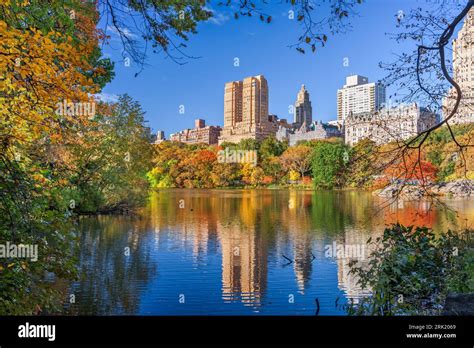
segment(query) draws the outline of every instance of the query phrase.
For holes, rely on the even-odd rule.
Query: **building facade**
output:
[[[269,98],[268,85],[266,79],[261,75],[246,78],[242,81],[236,81],[230,82],[225,85],[224,101],[224,126],[219,139],[219,143],[226,142],[231,142],[236,143],[243,139],[251,138],[261,140],[270,135],[275,135],[278,128],[277,124],[269,114]]]
[[[350,114],[345,121],[345,143],[353,146],[363,139],[370,139],[379,145],[395,141],[403,141],[420,133],[436,124],[437,115],[433,113],[425,108],[418,107],[416,103],[409,105],[402,105],[391,108],[385,108],[377,112],[370,112],[355,114]]]
[[[346,83],[343,87],[337,91],[337,118],[340,123],[344,123],[345,119],[350,113],[355,114],[375,112],[381,108],[385,102],[386,96],[386,91],[384,86],[378,83],[369,83],[367,77],[356,75],[346,77]]]
[[[309,125],[312,123],[312,107],[309,95],[309,92],[305,89],[305,85],[303,84],[297,96],[297,99],[295,104],[294,113],[294,127],[299,128],[304,124]]]
[[[341,137],[344,135],[337,126],[334,126],[320,122],[315,121],[308,126],[304,125],[297,129],[296,130],[280,125],[278,130],[276,134],[276,139],[280,141],[288,141],[290,146],[296,145],[299,141],[303,141],[320,140],[329,138],[334,137]]]
[[[303,126],[299,129],[295,130],[293,134],[290,134],[288,139],[290,146],[294,146],[300,141],[306,140],[307,141],[316,140],[320,140],[335,137],[342,137],[343,135],[340,130],[336,127],[331,125],[320,122],[315,121],[306,127]]]
[[[205,120],[201,119],[196,119],[194,129],[186,129],[176,133],[170,135],[170,140],[189,144],[195,144],[202,143],[211,145],[212,144],[217,144],[219,136],[221,132],[221,127],[217,126],[205,126]]]
[[[462,98],[456,114],[449,120],[449,124],[462,124],[474,122],[474,36],[474,8],[471,8],[466,17],[463,27],[459,30],[457,38],[453,40],[453,78],[461,88]],[[452,88],[443,102],[443,118],[448,118],[454,107],[457,95],[456,90]]]
[[[156,138],[154,143],[157,144],[158,144],[166,140],[165,136],[164,131],[159,130],[158,132],[157,130]]]

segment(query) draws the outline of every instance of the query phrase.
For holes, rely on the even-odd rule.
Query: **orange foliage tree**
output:
[[[426,184],[435,180],[438,169],[430,162],[424,159],[423,153],[420,157],[417,151],[408,152],[407,154],[400,159],[391,163],[385,168],[384,173],[389,180],[397,180],[405,182],[408,181],[413,181],[417,183]]]

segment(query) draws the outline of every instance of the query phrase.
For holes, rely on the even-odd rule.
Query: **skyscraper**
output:
[[[457,39],[453,39],[453,78],[460,87],[462,94],[462,98],[456,114],[450,119],[449,123],[459,124],[460,123],[469,123],[474,122],[474,32],[474,8],[471,8],[466,17],[463,27],[459,30]],[[449,116],[455,104],[457,94],[454,88],[452,88],[443,102],[443,117],[445,118]]]
[[[309,126],[312,122],[312,108],[311,103],[308,92],[305,88],[305,85],[303,84],[297,96],[297,99],[295,104],[294,117],[294,127],[299,128],[305,123],[306,126]]]
[[[379,83],[369,83],[367,77],[357,75],[354,75],[346,77],[346,83],[343,88],[338,90],[337,95],[337,111],[338,121],[342,124],[350,113],[354,114],[372,112],[379,110],[383,105],[385,103],[386,95],[385,87]]]
[[[232,82],[226,83],[225,87],[224,102],[224,127],[234,126],[238,123],[242,121],[242,81],[234,81]]]
[[[261,75],[258,76],[248,77],[241,81],[236,81],[230,82],[225,84],[224,105],[224,125],[219,142],[238,142],[243,139],[250,138],[260,140],[271,134],[275,134],[278,126],[273,122],[269,116],[268,102],[269,98],[267,80]]]

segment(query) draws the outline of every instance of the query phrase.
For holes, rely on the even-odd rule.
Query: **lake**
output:
[[[386,202],[367,193],[355,191],[329,192],[294,190],[201,190],[169,189],[154,193],[138,216],[109,216],[81,217],[79,225],[80,250],[79,254],[80,280],[70,286],[68,297],[74,295],[75,303],[65,305],[68,314],[93,315],[313,315],[319,310],[319,315],[345,315],[344,305],[350,298],[355,301],[366,293],[357,286],[357,280],[348,274],[350,260],[358,257],[363,263],[366,256],[365,243],[370,236],[381,235],[385,226],[397,221],[409,225],[426,225],[441,233],[449,228],[458,230],[474,225],[474,200],[447,201],[448,209],[433,205],[429,202]],[[335,253],[341,247],[346,254]]]

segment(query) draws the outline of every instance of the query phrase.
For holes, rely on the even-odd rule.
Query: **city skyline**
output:
[[[224,126],[219,137],[219,144],[226,142],[238,143],[242,139],[250,138],[260,140],[272,134],[279,140],[288,140],[291,146],[302,140],[322,139],[342,135],[329,131],[335,125],[342,130],[345,143],[352,146],[366,138],[374,141],[379,145],[397,140],[406,140],[434,126],[442,116],[435,111],[420,105],[418,101],[406,104],[387,102],[385,85],[380,82],[370,82],[368,77],[356,74],[347,76],[344,86],[337,90],[337,120],[330,120],[326,126],[322,123],[312,122],[313,111],[309,92],[303,83],[297,95],[295,104],[289,106],[289,113],[294,121],[290,124],[288,120],[269,113],[269,87],[267,81],[263,75],[247,77],[242,80],[226,82],[224,93]],[[473,121],[472,96],[473,67],[472,44],[469,39],[474,27],[474,10],[471,9],[452,43],[453,49],[453,77],[461,89],[463,96],[457,112],[452,119],[452,123],[469,123]],[[447,117],[446,111],[453,109],[455,90],[451,87],[442,102],[444,117]],[[178,133],[179,137],[171,134],[170,140],[181,141],[181,134],[192,132],[197,134],[202,127],[196,125],[194,130],[187,129]],[[191,138],[192,143],[200,142],[197,136]],[[216,141],[204,141],[209,144],[218,143]],[[158,142],[163,131],[159,131]],[[184,142],[188,142],[187,136]]]
[[[226,82],[260,74],[266,77],[271,88],[269,99],[269,113],[292,121],[293,116],[288,111],[290,105],[294,105],[296,93],[302,84],[311,92],[314,111],[313,120],[327,121],[337,119],[336,92],[344,83],[346,76],[356,74],[367,76],[375,82],[384,77],[384,71],[377,66],[380,61],[391,61],[395,52],[409,47],[397,44],[384,34],[396,31],[397,13],[401,10],[408,12],[414,5],[409,1],[382,3],[375,2],[364,3],[360,9],[361,14],[352,19],[353,29],[347,33],[329,37],[325,47],[317,49],[315,54],[307,53],[303,55],[288,47],[298,38],[300,28],[293,23],[288,24],[287,9],[284,5],[269,8],[274,20],[268,26],[255,19],[239,19],[227,18],[220,23],[210,22],[202,24],[198,29],[199,33],[191,38],[189,43],[190,55],[202,58],[188,60],[185,65],[180,65],[160,56],[153,56],[143,72],[134,78],[135,73],[140,69],[136,66],[124,67],[120,52],[107,48],[105,53],[116,60],[116,79],[103,91],[106,97],[127,92],[142,104],[153,131],[164,130],[167,135],[186,128],[192,128],[195,118],[203,118],[210,124],[223,126],[223,87]],[[184,114],[179,113],[180,104],[186,108]],[[239,67],[234,66],[234,58],[239,58]],[[391,92],[387,90],[387,99]]]

